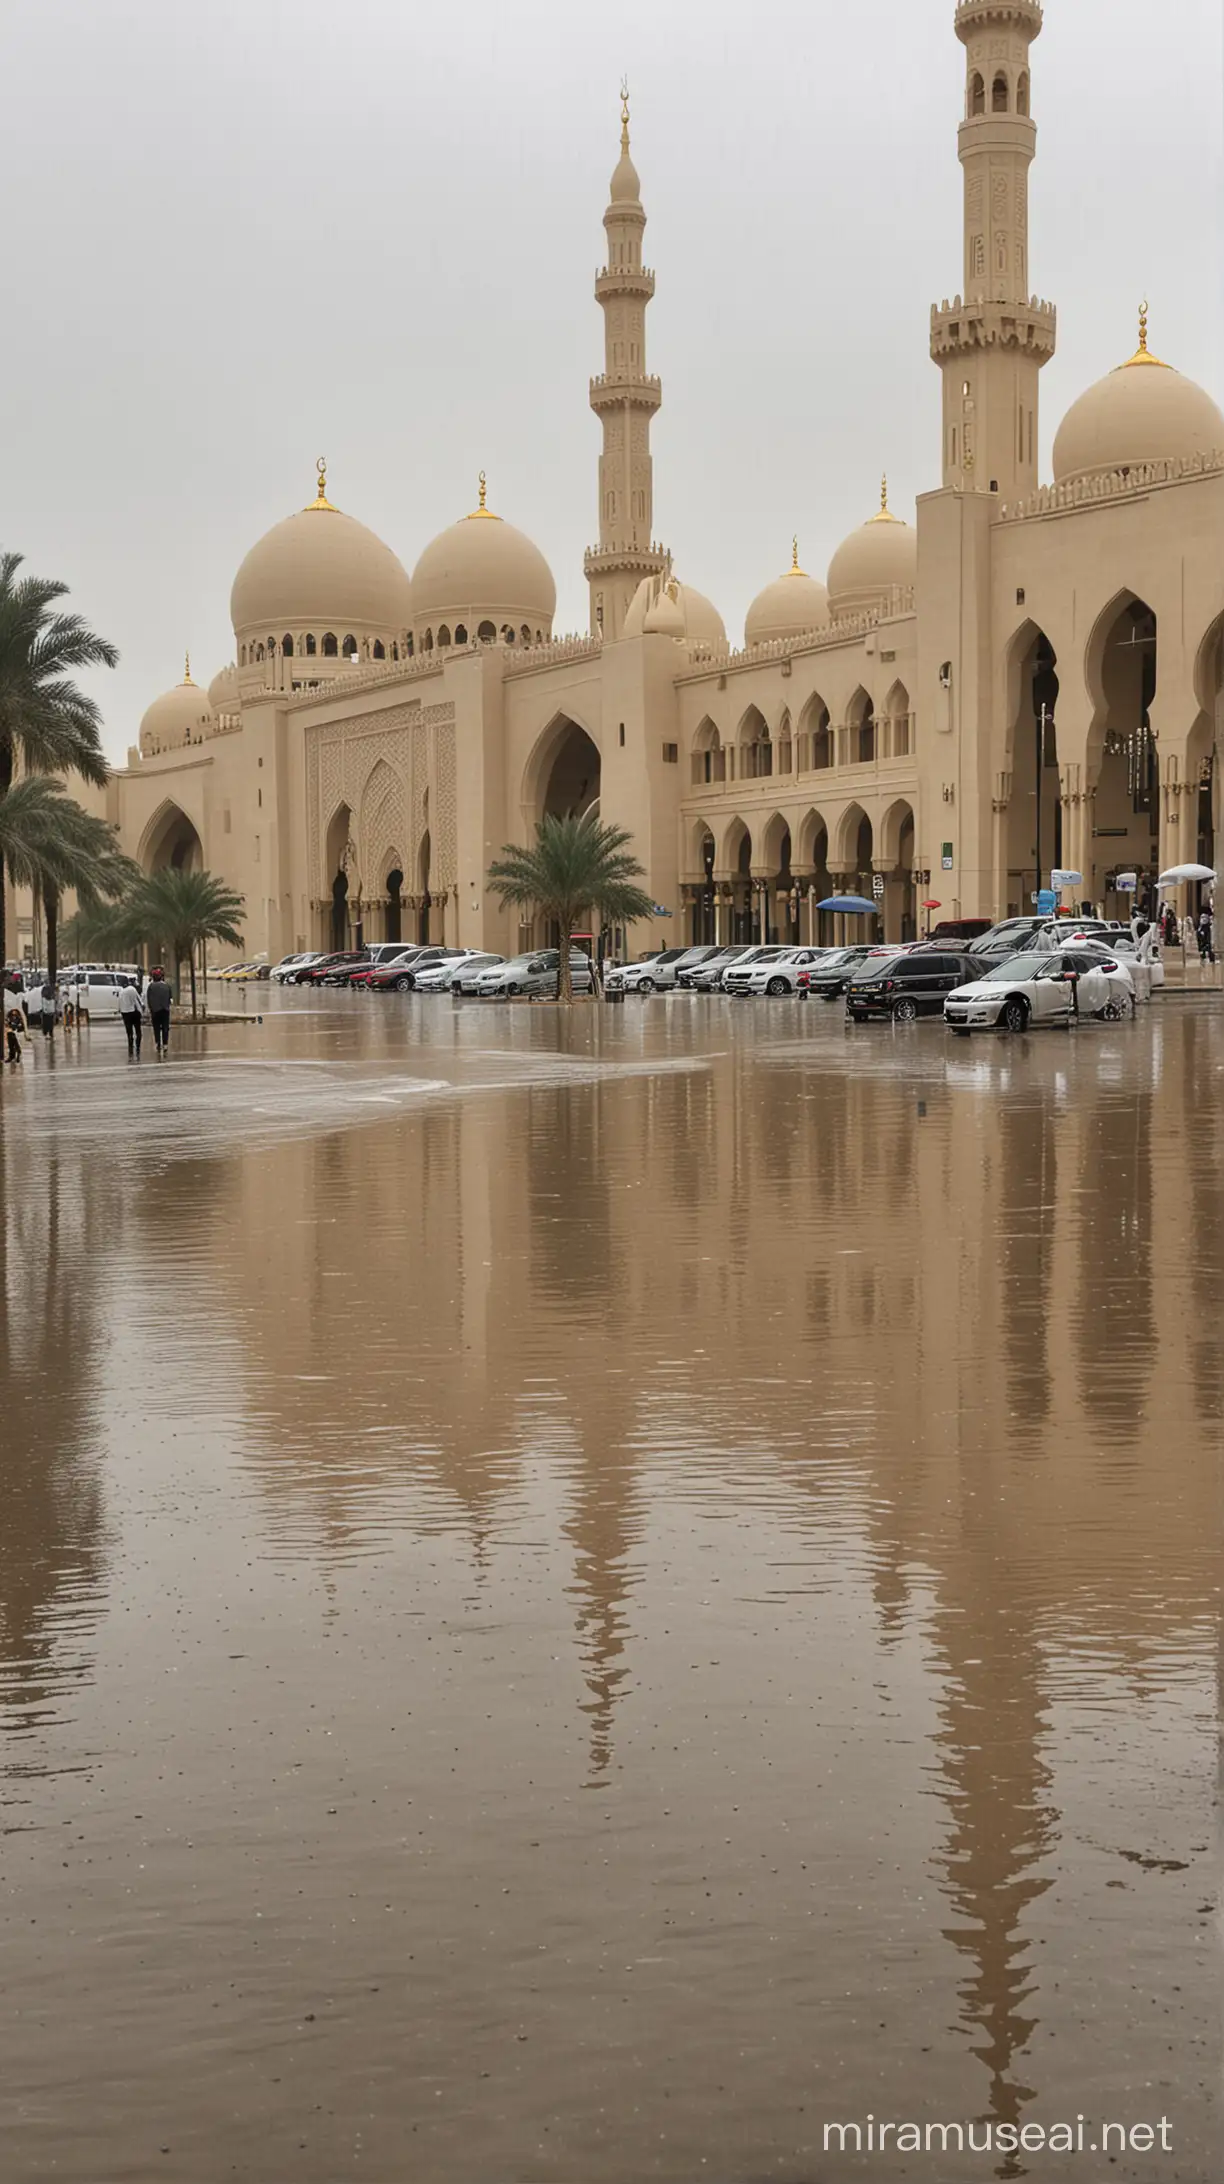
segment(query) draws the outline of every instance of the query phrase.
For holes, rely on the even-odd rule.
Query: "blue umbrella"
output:
[[[818,910],[846,914],[878,914],[880,905],[864,897],[852,895],[843,895],[827,898],[817,905]]]

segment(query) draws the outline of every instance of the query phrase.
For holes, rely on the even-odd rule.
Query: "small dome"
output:
[[[869,610],[883,604],[892,590],[909,588],[915,583],[917,564],[916,532],[889,511],[887,503],[887,480],[882,483],[880,511],[845,540],[834,555],[828,570],[828,592],[831,611],[835,619]]]
[[[640,180],[630,155],[628,96],[626,91],[622,96],[621,156],[611,179],[610,198],[612,205],[627,204],[636,206],[640,204]]]
[[[497,626],[542,628],[549,637],[556,606],[556,584],[544,556],[529,538],[486,507],[486,483],[481,473],[479,508],[438,535],[423,551],[412,577],[413,619],[419,632],[427,624],[462,621],[474,635],[481,619],[490,620]]]
[[[142,716],[139,733],[139,747],[142,753],[178,748],[198,739],[216,724],[206,694],[192,681],[188,659],[183,681],[154,700]]]
[[[660,631],[695,646],[707,649],[720,649],[726,646],[726,631],[722,618],[710,600],[694,588],[671,578],[666,581],[660,576],[650,576],[642,581],[627,610],[622,631],[624,639]],[[677,609],[683,627],[676,627],[669,612],[661,603],[665,592],[669,603]]]
[[[237,667],[233,662],[219,670],[208,686],[208,705],[215,715],[233,715],[239,711],[240,703]]]
[[[752,602],[746,618],[745,641],[749,648],[763,643],[801,636],[829,621],[829,598],[825,585],[799,568],[798,539],[794,542],[792,568],[765,587]]]
[[[1139,465],[1224,450],[1224,416],[1206,391],[1153,355],[1147,348],[1147,306],[1140,315],[1140,342],[1135,355],[1084,392],[1066,414],[1056,436],[1053,453],[1054,479],[1059,484],[1134,468]]]
[[[326,475],[321,468],[317,501],[277,524],[250,549],[233,581],[230,616],[236,636],[257,638],[308,628],[345,634],[366,631],[393,637],[410,626],[412,615],[409,578],[398,558],[372,531],[331,505],[325,494]]]

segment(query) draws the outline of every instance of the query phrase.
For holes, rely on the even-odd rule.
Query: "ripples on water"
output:
[[[296,1005],[292,995],[262,1025],[184,1036],[170,1065],[127,1070],[109,1033],[31,1064],[0,1107],[6,1295],[0,1606],[6,2180],[417,2178],[425,2184],[850,2178],[872,2167],[820,2149],[829,2117],[1172,2117],[1177,2153],[1160,2175],[1205,2184],[1215,2138],[1212,1778],[1218,1621],[1224,1037],[1211,1005],[1170,1003],[1131,1026],[947,1050],[939,1027],[846,1034],[833,1011],[654,1003],[617,1012]],[[1142,2156],[1110,2173],[1148,2184]]]

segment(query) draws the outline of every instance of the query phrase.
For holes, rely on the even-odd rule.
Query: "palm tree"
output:
[[[531,908],[558,925],[561,940],[558,986],[559,998],[568,1004],[573,999],[568,937],[583,912],[597,911],[605,923],[631,923],[652,915],[653,902],[637,883],[646,873],[627,848],[632,838],[623,828],[603,825],[592,811],[584,815],[546,816],[537,824],[535,847],[507,846],[489,871],[489,883],[504,905]]]
[[[48,976],[54,984],[58,968],[58,910],[64,890],[74,889],[87,909],[118,897],[137,874],[136,867],[119,852],[117,832],[105,821],[87,813],[69,794],[62,782],[40,775],[28,775],[15,782],[0,800],[0,869],[6,869],[18,883],[29,886],[41,899],[46,923]]]
[[[118,913],[124,929],[164,946],[174,965],[176,986],[183,957],[189,962],[192,1019],[197,1015],[196,948],[215,938],[241,948],[245,899],[209,872],[167,866],[141,881]]]
[[[26,775],[78,773],[87,782],[104,785],[109,771],[100,743],[101,714],[96,702],[76,688],[69,671],[118,663],[117,648],[94,633],[79,615],[50,611],[68,590],[60,581],[18,575],[24,560],[18,552],[0,553],[0,800],[10,794],[20,761]],[[0,962],[5,961],[4,858],[0,851]]]

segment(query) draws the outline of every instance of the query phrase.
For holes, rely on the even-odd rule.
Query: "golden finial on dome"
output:
[[[899,520],[891,512],[888,505],[888,485],[887,474],[883,473],[881,480],[880,507],[876,514],[871,520],[878,523],[883,522],[891,523]]]
[[[479,520],[502,521],[487,506],[487,477],[483,468],[478,476],[479,505],[470,515],[468,520]]]
[[[621,88],[621,109],[622,129],[621,142],[622,150],[627,154],[630,148],[629,125],[630,116],[629,103],[629,89],[627,77],[622,77]]]
[[[797,533],[792,538],[792,565],[787,574],[791,576],[805,576],[806,572],[801,568],[799,560],[799,545]]]
[[[1146,297],[1139,307],[1139,343],[1136,352],[1126,363],[1131,366],[1154,366],[1160,368],[1168,368],[1163,361],[1150,352],[1147,338],[1148,330],[1149,306]]]
[[[308,505],[310,510],[336,512],[326,495],[326,481],[327,467],[326,458],[321,456],[317,460],[316,466],[318,479],[316,500]]]
[[[185,686],[190,685],[194,687],[190,667],[190,660],[189,651],[185,651],[185,666],[183,682]]]

